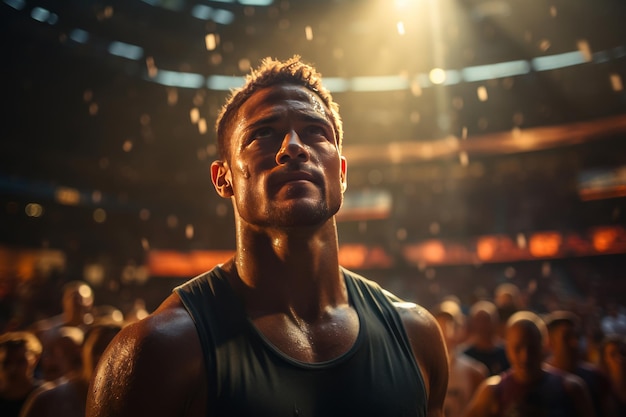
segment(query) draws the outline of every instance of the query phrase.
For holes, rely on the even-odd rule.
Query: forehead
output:
[[[539,330],[533,323],[523,320],[513,324],[507,329],[506,336],[506,341],[517,342],[522,341],[526,343],[540,343],[542,338]]]
[[[254,93],[240,108],[238,113],[239,119],[242,123],[247,123],[268,117],[277,116],[289,112],[313,115],[326,119],[330,121],[330,111],[319,96],[314,92],[303,86],[288,84],[282,84],[264,88]]]

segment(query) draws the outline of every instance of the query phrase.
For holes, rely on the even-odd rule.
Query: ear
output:
[[[341,185],[342,193],[346,191],[347,187],[347,161],[345,157],[344,156],[340,156],[341,168]]]
[[[233,194],[231,182],[231,175],[230,170],[226,162],[217,160],[219,161],[214,161],[211,165],[211,178],[214,186],[218,194],[223,198],[230,198]]]

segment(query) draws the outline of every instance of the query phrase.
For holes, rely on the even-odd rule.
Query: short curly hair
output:
[[[338,104],[334,102],[330,92],[323,86],[321,74],[312,66],[302,62],[300,55],[294,55],[291,59],[281,61],[266,57],[258,68],[253,70],[246,77],[244,85],[240,88],[232,91],[221,110],[216,121],[217,144],[219,157],[223,160],[227,160],[230,137],[230,130],[239,109],[253,94],[262,89],[281,84],[290,84],[303,86],[319,96],[330,111],[330,120],[333,125],[339,149],[341,150],[343,135],[343,129]]]

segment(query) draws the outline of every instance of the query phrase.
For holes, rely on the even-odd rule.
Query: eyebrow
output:
[[[322,117],[316,113],[304,112],[306,113],[297,113],[297,120],[302,121],[320,124],[323,124],[334,130],[332,122],[326,118]],[[262,126],[278,122],[283,116],[279,113],[273,113],[252,122],[244,129],[246,132],[254,130],[259,127]]]

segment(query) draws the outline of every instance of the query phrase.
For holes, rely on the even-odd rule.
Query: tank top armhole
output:
[[[418,364],[409,340],[408,334],[399,313],[390,298],[379,284],[373,281],[369,280],[342,267],[342,271],[346,281],[351,300],[351,302],[358,302],[359,298],[349,292],[352,290],[365,296],[367,294],[378,307],[385,320],[390,324],[389,328],[391,329],[411,363],[421,386],[423,398],[427,398],[426,387],[424,377]],[[423,410],[425,416],[426,410]]]

